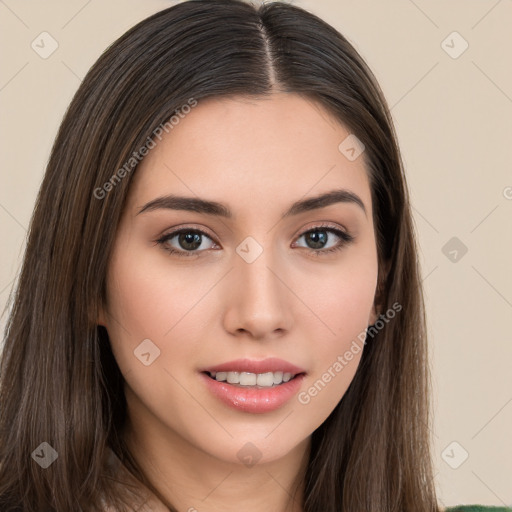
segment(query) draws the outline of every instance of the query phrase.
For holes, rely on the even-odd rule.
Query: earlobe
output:
[[[104,310],[104,309],[101,305],[98,309],[97,320],[96,318],[96,323],[100,326],[106,327],[106,316]]]
[[[385,304],[384,293],[385,281],[387,277],[390,267],[390,261],[388,261],[379,266],[379,272],[376,291],[372,310],[369,321],[371,322],[370,325],[374,325],[382,313],[383,305]]]
[[[369,323],[370,321],[369,326],[374,325],[378,318],[379,318],[380,314],[377,307],[376,307],[375,303],[374,303],[371,314],[370,313]]]

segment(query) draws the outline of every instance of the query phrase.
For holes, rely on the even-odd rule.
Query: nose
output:
[[[274,258],[271,250],[264,250],[257,259],[251,262],[246,261],[243,257],[236,255],[234,259],[234,268],[229,274],[229,281],[227,285],[225,311],[223,320],[226,331],[238,337],[248,337],[257,340],[275,339],[282,336],[291,329],[293,317],[292,311],[293,294],[287,285],[288,277],[285,267]]]

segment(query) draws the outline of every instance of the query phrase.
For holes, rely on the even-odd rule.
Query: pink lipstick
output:
[[[306,373],[304,369],[278,358],[268,358],[263,360],[239,359],[202,369],[200,375],[207,388],[213,395],[227,405],[239,411],[259,414],[273,411],[281,407],[298,393]]]

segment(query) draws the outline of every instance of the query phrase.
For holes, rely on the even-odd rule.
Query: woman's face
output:
[[[118,231],[108,273],[107,307],[100,314],[100,323],[106,325],[114,354],[125,379],[129,416],[135,431],[163,450],[206,454],[227,463],[270,462],[304,446],[312,432],[323,423],[343,396],[355,374],[361,357],[365,328],[376,320],[374,305],[378,270],[370,188],[362,156],[350,151],[349,132],[317,104],[294,94],[275,94],[265,100],[236,98],[200,100],[149,152],[136,171]],[[344,200],[341,193],[333,200],[313,199],[341,189],[357,200]],[[214,380],[203,371],[228,363]],[[280,371],[299,375],[286,383],[267,386],[281,381]],[[236,385],[236,370],[241,374],[242,383]],[[230,361],[248,359],[248,366]],[[267,365],[269,358],[282,360]],[[353,238],[345,242],[343,232]],[[207,207],[202,201],[215,202]]]

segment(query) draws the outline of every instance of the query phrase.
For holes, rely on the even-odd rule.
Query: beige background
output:
[[[354,0],[300,0],[293,2],[312,11],[336,27],[355,45],[374,71],[391,106],[405,162],[419,238],[428,312],[434,392],[435,429],[432,433],[439,495],[443,504],[478,503],[489,505],[512,505],[512,336],[510,326],[512,315],[512,66],[512,0],[475,1],[394,0],[385,2]],[[19,267],[30,217],[52,142],[63,114],[81,79],[106,46],[138,21],[176,2],[157,0],[74,0],[70,1],[0,0],[2,64],[0,83],[1,122],[0,221],[0,309],[4,307]],[[30,46],[44,30],[50,33],[60,46],[51,56],[44,60]]]

